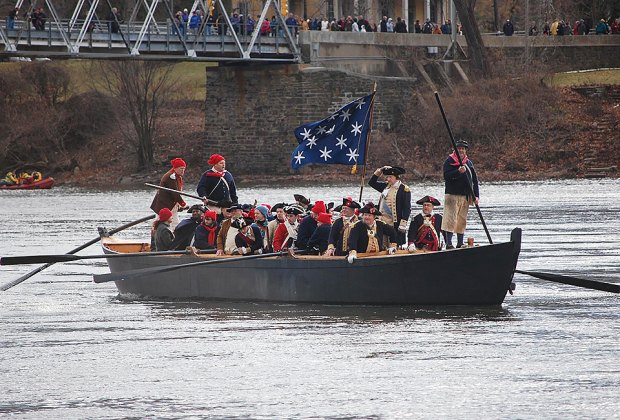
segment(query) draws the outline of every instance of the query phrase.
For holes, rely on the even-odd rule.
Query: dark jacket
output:
[[[469,170],[462,174],[458,172],[459,166],[452,165],[453,161],[452,157],[449,156],[444,163],[443,169],[445,184],[445,194],[464,195],[471,199],[471,192],[469,184],[473,180],[473,189],[475,197],[479,197],[479,188],[477,175],[473,163],[469,158],[466,164]]]
[[[188,247],[191,243],[196,229],[200,224],[201,222],[200,218],[196,219],[192,218],[188,218],[183,220],[178,224],[174,230],[174,240],[171,245],[171,250],[183,250]]]
[[[331,224],[323,224],[317,227],[309,240],[307,244],[307,249],[318,249],[321,254],[326,251],[328,247],[328,241],[330,234]]]
[[[331,227],[328,242],[328,246],[333,245],[335,249],[334,254],[338,256],[343,256],[348,254],[348,251],[343,250],[343,241],[344,225],[344,221],[342,217],[335,220]]]
[[[216,173],[211,169],[203,173],[203,174],[197,187],[197,192],[199,196],[207,198],[214,201],[220,201],[229,200],[233,203],[238,203],[238,199],[235,182],[231,173],[225,170],[223,177],[209,175]]]
[[[418,240],[418,233],[420,228],[424,223],[424,217],[421,212],[412,219],[409,227],[408,234],[408,243],[416,243]],[[438,214],[433,214],[434,219],[433,226],[438,236],[438,240],[441,241],[441,233],[442,215]]]
[[[240,231],[235,237],[235,245],[238,247],[243,247],[251,249],[249,254],[257,253],[255,252],[263,249],[263,242],[260,229],[257,225],[251,225],[250,228],[251,229],[255,239],[251,242],[250,238],[244,239],[244,235],[242,235]]]
[[[209,242],[209,231],[202,225],[197,226],[194,235],[194,247],[195,247],[201,250],[214,249],[217,247],[217,238],[219,231],[219,225],[216,229],[214,237],[212,242]]]
[[[169,230],[169,224],[165,223],[159,223],[159,224],[155,233],[155,247],[156,247],[155,251],[167,251],[172,249],[171,246],[174,239],[173,233]]]
[[[369,228],[363,221],[359,221],[352,227],[349,239],[349,250],[355,250],[359,253],[366,252],[368,245],[368,232]],[[379,247],[379,251],[382,251],[386,249],[384,242],[384,236],[388,236],[390,244],[396,244],[396,232],[394,228],[378,220],[376,221],[377,231],[375,234],[378,240]]]
[[[158,190],[154,198],[150,208],[157,214],[163,208],[167,208],[172,210],[177,202],[183,208],[186,204],[185,202],[180,194],[162,190]],[[160,186],[176,190],[180,190],[180,186],[182,185],[182,179],[179,183],[179,175],[175,175],[175,179],[170,178],[174,172],[173,168],[163,175],[160,181]]]
[[[394,221],[394,227],[397,228],[402,220],[408,220],[411,212],[411,193],[408,187],[402,181],[396,195],[396,213],[393,217]],[[378,176],[373,174],[368,183],[372,188],[382,193],[387,187],[387,182],[378,180]]]
[[[317,227],[317,222],[310,214],[302,219],[299,225],[297,239],[295,242],[296,247],[299,249],[305,249],[307,246],[307,244]]]

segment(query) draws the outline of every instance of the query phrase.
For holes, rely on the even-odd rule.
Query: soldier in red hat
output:
[[[151,251],[166,251],[170,250],[174,237],[173,233],[171,229],[171,225],[173,214],[171,210],[165,207],[158,212],[158,217],[153,224],[152,235]]]
[[[175,192],[162,190],[158,190],[154,198],[150,208],[157,214],[163,208],[167,208],[173,212],[171,225],[172,229],[179,223],[178,216],[178,211],[186,207],[186,204],[181,195]],[[183,177],[187,165],[183,159],[179,158],[175,158],[170,161],[172,168],[165,173],[162,177],[159,185],[166,188],[179,191],[183,191]]]
[[[226,162],[224,157],[218,154],[214,154],[209,158],[208,163],[212,168],[203,173],[197,187],[197,192],[200,197],[203,197],[204,204],[208,206],[210,210],[216,211],[216,213],[221,214],[221,208],[227,208],[238,203],[237,190],[235,182],[231,173],[226,170]],[[209,204],[209,200],[217,204]]]
[[[204,215],[201,223],[196,229],[194,236],[194,246],[198,249],[202,250],[215,249],[217,246],[217,239],[219,228],[217,221],[217,214],[213,211],[206,211]]]
[[[384,240],[384,236],[389,237],[389,243],[387,248],[388,254],[395,254],[397,245],[396,240],[396,231],[392,226],[376,219],[381,216],[381,212],[375,207],[373,203],[368,203],[358,211],[363,219],[354,225],[350,232],[349,241],[349,253],[347,259],[352,265],[357,257],[357,253],[377,253],[385,250]]]
[[[351,228],[358,220],[356,212],[361,206],[350,197],[343,198],[343,204],[335,209],[335,211],[339,211],[341,217],[334,222],[331,228],[328,243],[328,247],[326,255],[332,255],[343,256],[348,255],[348,241]]]
[[[441,241],[440,237],[441,231],[442,215],[434,213],[434,206],[440,205],[440,201],[435,198],[427,195],[416,202],[416,204],[422,205],[422,211],[413,218],[408,231],[408,250],[413,251],[417,249],[422,249],[430,251],[437,251],[441,249]]]
[[[308,215],[304,217],[300,223],[298,231],[298,236],[296,242],[296,247],[299,249],[306,249],[309,240],[317,227],[317,222],[316,220],[319,214],[328,212],[324,202],[319,200],[315,202],[310,211]]]
[[[406,241],[405,234],[411,211],[411,195],[410,188],[400,181],[400,176],[405,173],[405,169],[394,166],[385,166],[376,170],[369,181],[369,185],[381,193],[378,205],[378,208],[382,214],[382,220],[386,223],[392,225],[397,232],[397,241],[398,245],[403,245]],[[381,175],[385,176],[386,181],[378,181]]]
[[[306,249],[310,250],[310,253],[316,253],[317,249],[320,255],[324,254],[327,250],[329,237],[332,224],[332,218],[331,213],[323,212],[318,215],[316,219],[317,223],[317,227],[308,242]]]

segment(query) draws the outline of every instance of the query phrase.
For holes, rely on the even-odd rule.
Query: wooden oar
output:
[[[24,275],[19,278],[0,287],[0,291],[5,291],[17,285],[54,264],[52,261]],[[116,233],[151,219],[155,218],[155,213],[150,215],[108,231],[109,236]],[[101,237],[99,236],[76,248],[68,252],[67,254],[74,254],[86,248],[91,245],[100,241]]]
[[[442,115],[445,124],[447,128],[454,151],[459,161],[459,163],[462,167],[463,163],[462,160],[458,152],[455,140],[445,112],[438,93],[436,90],[434,94]],[[487,237],[490,244],[493,244],[493,242],[486,224],[481,212],[479,205],[475,201],[475,196],[473,188],[472,182],[468,182],[470,192],[474,200],[475,207],[476,209]]]
[[[566,284],[585,288],[616,293],[620,293],[620,284],[609,283],[593,280],[579,278],[575,277],[549,273],[538,272],[519,270],[514,270],[517,273],[528,275],[533,277],[558,283]]]
[[[128,280],[160,273],[182,269],[206,265],[249,260],[278,256],[286,254],[285,251],[278,252],[230,258],[220,258],[212,260],[204,261],[182,264],[148,268],[128,271],[124,272],[99,275],[94,275],[93,278],[95,283],[100,283],[113,281]]]
[[[200,196],[187,193],[177,190],[157,185],[148,183],[145,183],[146,186],[157,189],[175,193],[202,201],[203,201],[203,197],[200,197]],[[212,206],[217,206],[218,202],[208,199],[207,200],[207,204],[214,205]]]
[[[191,252],[187,250],[176,250],[174,251],[144,252],[132,253],[110,254],[86,255],[85,256],[79,255],[62,254],[58,255],[34,255],[30,256],[2,257],[0,259],[0,265],[40,264],[41,263],[58,263],[89,259],[112,258],[142,257],[147,256],[174,255],[191,254]],[[215,250],[208,250],[198,252],[201,254],[215,253]]]

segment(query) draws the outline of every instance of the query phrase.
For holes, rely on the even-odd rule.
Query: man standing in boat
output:
[[[373,203],[369,203],[362,207],[359,211],[363,220],[355,224],[351,230],[349,238],[349,253],[347,259],[349,263],[353,264],[359,253],[375,253],[383,251],[386,249],[383,238],[386,235],[389,239],[389,244],[387,248],[388,254],[395,254],[397,245],[396,242],[396,231],[392,226],[376,219],[382,215]]]
[[[231,173],[226,170],[226,162],[224,157],[218,154],[214,154],[209,158],[208,163],[212,168],[203,173],[197,187],[197,192],[199,196],[203,198],[204,203],[211,210],[216,211],[217,214],[221,214],[222,208],[227,208],[232,204],[238,203],[238,199],[235,182]],[[209,201],[217,203],[214,205],[209,203]]]
[[[448,156],[443,166],[443,170],[445,183],[445,204],[443,220],[441,229],[445,232],[446,238],[446,249],[453,249],[452,240],[453,235],[456,231],[457,237],[457,242],[456,247],[459,248],[463,246],[468,211],[470,204],[479,204],[479,190],[478,179],[473,162],[467,157],[467,151],[469,144],[464,140],[458,140],[456,143],[457,150],[462,162],[462,166],[455,152]]]
[[[178,215],[178,211],[186,207],[186,204],[181,195],[175,192],[163,190],[158,190],[150,207],[156,214],[163,208],[168,208],[172,213],[172,217],[171,228],[174,229],[179,222]],[[172,168],[163,175],[159,185],[166,188],[179,191],[183,191],[183,177],[187,165],[183,159],[179,158],[171,159]]]
[[[413,251],[417,249],[422,249],[430,251],[437,251],[441,249],[441,241],[440,237],[442,220],[442,215],[434,213],[434,206],[440,205],[440,201],[435,198],[427,195],[416,202],[416,204],[422,205],[422,211],[412,219],[408,232],[408,250]]]
[[[355,211],[361,207],[359,203],[353,201],[351,197],[343,198],[343,203],[340,207],[340,213],[341,217],[336,220],[331,227],[328,242],[328,247],[326,255],[344,256],[348,254],[348,241],[351,228],[358,220],[358,218]]]
[[[381,193],[378,205],[378,208],[382,215],[382,220],[386,223],[394,227],[397,233],[397,241],[398,245],[402,245],[406,243],[406,239],[405,235],[411,211],[411,195],[410,188],[400,181],[400,176],[405,173],[405,169],[394,166],[385,166],[376,170],[368,182],[370,186]],[[378,181],[382,174],[386,177],[386,181]]]

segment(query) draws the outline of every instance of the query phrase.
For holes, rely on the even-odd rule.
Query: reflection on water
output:
[[[544,281],[517,274],[517,292],[500,307],[399,307],[300,305],[229,302],[119,301],[113,284],[93,285],[91,275],[108,271],[102,260],[57,264],[0,295],[0,414],[26,419],[57,418],[389,418],[615,417],[620,410],[616,391],[620,388],[618,296]],[[620,280],[620,180],[496,183],[482,184],[481,210],[495,242],[508,240],[512,227],[523,227],[523,244],[519,269]],[[113,228],[148,215],[153,191],[91,191],[57,188],[47,191],[9,191],[0,193],[0,256],[63,253],[96,237],[98,225]],[[298,192],[317,200],[338,201],[343,195],[358,195],[357,187],[317,186],[271,190],[241,187],[242,202],[292,200],[292,194]],[[428,194],[443,198],[443,186],[438,183],[412,183],[413,198]],[[35,268],[31,266],[0,266],[0,282],[4,284]],[[480,223],[472,211],[468,233],[480,243],[487,241]],[[143,239],[149,235],[147,223],[122,232],[124,238]],[[378,194],[365,187],[364,200],[376,199]],[[80,254],[100,253],[97,245]]]

